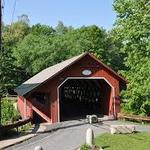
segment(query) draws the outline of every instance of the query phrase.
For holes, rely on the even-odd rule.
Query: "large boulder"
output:
[[[119,134],[132,133],[136,131],[135,125],[111,125],[110,128],[110,133],[113,134]]]

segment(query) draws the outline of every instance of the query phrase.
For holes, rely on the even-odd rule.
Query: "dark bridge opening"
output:
[[[60,121],[68,120],[73,119],[85,118],[86,115],[95,114],[99,116],[106,114],[107,116],[109,109],[109,104],[111,88],[105,80],[99,79],[69,79],[60,87],[59,91],[60,111]]]

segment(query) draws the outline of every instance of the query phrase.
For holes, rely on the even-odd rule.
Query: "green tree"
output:
[[[74,56],[75,55],[79,54],[85,51],[88,51],[94,54],[95,55],[105,63],[117,71],[122,67],[124,66],[122,62],[123,62],[124,54],[120,52],[119,48],[121,44],[121,41],[119,40],[114,40],[113,36],[114,32],[108,33],[104,29],[100,28],[95,25],[91,25],[93,26],[86,26],[88,27],[83,26],[83,27],[73,30],[68,31],[64,36],[65,41],[67,41],[68,45],[68,50],[70,50],[70,55]]]
[[[16,21],[18,22],[11,24],[13,25],[3,25],[2,40],[2,49],[0,52],[1,61],[0,70],[0,88],[1,94],[7,93],[7,89],[9,88],[13,88],[17,84],[19,79],[18,80],[19,75],[22,75],[22,69],[18,68],[15,65],[15,59],[12,54],[13,53],[13,49],[17,47],[17,46],[29,32],[30,28],[29,25],[22,21]]]
[[[59,21],[55,29],[56,31],[56,33],[62,35],[60,34],[65,34],[68,30],[68,28],[64,25],[62,21]]]
[[[114,3],[114,8],[117,13],[117,17],[115,29],[114,29],[116,32],[116,36],[120,38],[121,39],[123,44],[122,51],[126,54],[125,61],[126,70],[123,70],[122,72],[129,82],[127,90],[122,93],[123,99],[125,99],[129,102],[124,107],[133,113],[136,114],[150,115],[150,64],[150,58],[149,60],[150,52],[150,22],[149,24],[150,18],[150,5],[149,0],[115,0]]]
[[[17,21],[17,22],[10,24],[12,25],[7,25],[7,31],[6,29],[4,33],[3,31],[3,40],[8,43],[8,44],[11,48],[11,49],[17,45],[17,43],[21,42],[26,35],[30,32],[30,28],[28,24],[25,22],[21,21]]]
[[[1,113],[2,111],[1,121],[2,125],[5,125],[14,122],[12,121],[17,121],[15,120],[19,119],[20,116],[18,111],[16,110],[14,104],[15,106],[15,104],[14,100],[6,99],[8,98],[3,98],[1,102],[1,109],[2,107]]]
[[[49,36],[55,34],[56,31],[51,27],[50,27],[46,25],[36,24],[37,25],[33,25],[31,28],[31,33],[37,35],[42,35]]]
[[[47,66],[49,64],[47,60],[47,59],[49,55],[48,51],[50,50],[50,42],[48,38],[42,35],[38,35],[28,34],[24,39],[18,46],[15,50],[14,48],[14,52],[13,54],[16,59],[16,66],[22,68],[31,76]]]
[[[3,44],[0,54],[1,61],[0,68],[0,94],[1,96],[7,93],[7,89],[13,87],[15,85],[14,81],[12,77],[15,75],[14,72],[14,67],[13,63],[14,59],[12,56],[10,51],[8,50],[10,49],[4,49]]]
[[[22,16],[18,16],[18,21],[21,22],[25,23],[25,24],[29,25],[30,21],[28,15],[24,14],[20,15]]]
[[[118,50],[114,45],[118,42],[115,43],[109,33],[108,34],[105,30],[98,27],[94,25],[93,26],[83,27],[76,29],[75,29],[68,27],[66,32],[62,34],[58,34],[58,31],[56,31],[52,28],[48,26],[38,24],[31,27],[31,31],[14,50],[14,56],[16,59],[16,65],[21,68],[21,67],[28,72],[31,76],[45,68],[51,65],[55,64],[73,56],[83,53],[84,51],[88,51],[98,56],[99,58],[112,67],[117,71],[119,67],[122,59],[119,58],[121,58]]]

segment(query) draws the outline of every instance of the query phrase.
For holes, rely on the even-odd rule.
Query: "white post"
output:
[[[44,149],[40,146],[37,146],[33,149],[36,150],[42,150]]]
[[[88,128],[86,132],[86,145],[91,146],[93,146],[94,134],[92,129],[90,128]]]

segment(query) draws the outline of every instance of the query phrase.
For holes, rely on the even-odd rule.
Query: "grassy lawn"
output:
[[[97,137],[96,136],[95,143],[98,146],[100,146],[107,150],[150,150],[150,133],[141,133],[127,134],[123,134],[113,135],[106,133],[102,135],[101,135]]]

